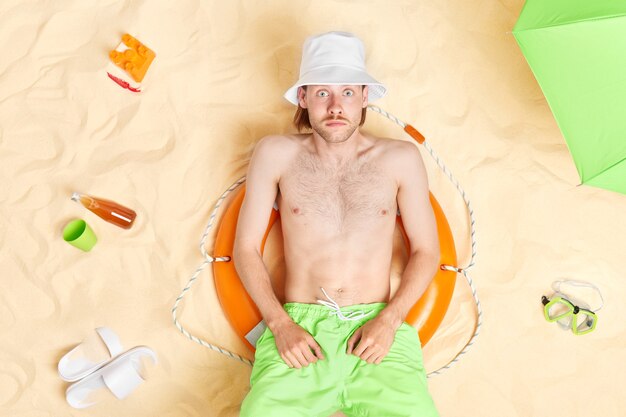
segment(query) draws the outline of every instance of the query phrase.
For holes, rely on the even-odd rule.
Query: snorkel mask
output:
[[[575,335],[582,335],[587,334],[595,329],[597,322],[597,317],[596,312],[602,308],[604,303],[601,292],[595,285],[585,282],[570,280],[552,282],[555,293],[549,298],[544,295],[541,300],[544,307],[544,317],[549,322],[556,322],[563,330],[567,330],[571,329]],[[601,305],[593,311],[587,304],[565,293],[561,289],[561,285],[570,285],[576,287],[586,287],[594,289],[600,297]]]

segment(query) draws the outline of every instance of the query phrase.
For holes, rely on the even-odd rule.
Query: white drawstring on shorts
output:
[[[342,320],[358,320],[363,318],[369,315],[372,311],[365,313],[362,311],[353,311],[349,313],[346,317],[341,310],[339,305],[330,297],[328,295],[324,289],[320,287],[326,298],[330,301],[320,300],[318,298],[317,302],[328,307],[333,310],[329,312],[329,316],[335,314]]]

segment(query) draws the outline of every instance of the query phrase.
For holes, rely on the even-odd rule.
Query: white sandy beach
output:
[[[623,263],[626,246],[626,195],[581,185],[571,156],[541,91],[511,33],[523,0],[477,1],[264,1],[5,1],[0,2],[0,371],[0,417],[94,416],[235,417],[249,388],[250,367],[190,341],[174,327],[170,309],[202,259],[197,246],[214,205],[224,190],[244,175],[254,144],[266,134],[295,131],[291,124],[294,108],[281,95],[297,80],[302,42],[307,36],[333,29],[356,33],[366,45],[368,71],[388,86],[388,95],[374,104],[419,128],[465,189],[475,211],[478,242],[476,264],[471,270],[484,310],[483,329],[474,346],[452,369],[429,380],[430,391],[443,417],[545,417],[621,416],[626,406],[623,388],[626,348],[626,287]],[[115,329],[126,348],[146,344],[158,353],[159,364],[149,370],[149,379],[122,402],[105,394],[101,403],[81,412],[65,403],[66,384],[57,375],[58,359],[99,325]],[[590,280],[601,289],[605,304],[593,334],[577,337],[544,320],[540,300],[555,279]],[[247,357],[253,358],[228,324],[217,300],[211,268],[206,268],[179,310],[179,319],[193,334]],[[445,321],[423,352],[429,372],[448,362],[472,334],[475,315],[472,296],[461,276]],[[123,89],[106,77],[108,53],[127,31],[157,53],[139,95]],[[470,250],[466,213],[461,197],[422,148],[433,194],[438,198],[454,230],[461,267],[469,262]],[[114,200],[137,211],[137,221],[129,231],[112,226],[69,199],[74,190]],[[71,218],[84,218],[99,238],[92,252],[84,253],[62,241],[62,228]],[[412,141],[398,126],[370,111],[364,128],[373,134]],[[265,261],[276,274],[282,267],[278,233],[270,236]],[[396,280],[407,260],[398,246],[392,269]],[[583,292],[592,307],[598,298]],[[206,244],[210,254],[214,228]]]

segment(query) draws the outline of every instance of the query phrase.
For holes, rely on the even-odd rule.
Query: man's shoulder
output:
[[[380,147],[382,156],[381,161],[386,168],[398,178],[400,178],[414,172],[413,168],[416,166],[423,166],[423,161],[419,150],[417,144],[407,140],[388,138],[379,138],[378,145]]]
[[[301,148],[302,148],[305,135],[280,134],[268,135],[263,137],[256,143],[254,152],[259,163],[272,168],[280,172],[287,167]]]
[[[376,137],[377,144],[381,149],[387,156],[394,157],[408,152],[411,153],[417,151],[415,144],[410,142],[406,140],[390,138],[386,137]]]

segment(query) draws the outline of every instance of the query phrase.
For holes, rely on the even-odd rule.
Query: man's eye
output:
[[[347,90],[343,93],[348,96],[353,96],[354,94],[355,93],[351,90]]]
[[[322,97],[326,97],[328,96],[328,92],[324,91],[320,91],[319,93],[318,91],[318,96]]]

